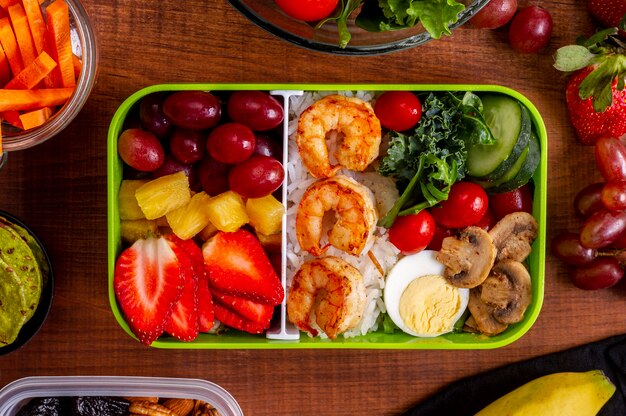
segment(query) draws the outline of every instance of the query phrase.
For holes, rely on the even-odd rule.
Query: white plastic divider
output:
[[[271,328],[266,331],[266,336],[268,339],[281,340],[299,340],[300,336],[299,330],[292,324],[287,321],[286,301],[287,297],[286,264],[287,260],[286,256],[287,238],[287,216],[286,209],[282,219],[281,282],[285,291],[285,296],[280,306],[280,319]],[[289,120],[289,114],[290,96],[302,96],[305,92],[301,90],[273,90],[269,93],[274,96],[282,96],[284,117],[283,126],[283,150],[282,161],[285,174],[282,191],[282,204],[287,208],[287,194],[288,172],[286,167],[288,162]]]

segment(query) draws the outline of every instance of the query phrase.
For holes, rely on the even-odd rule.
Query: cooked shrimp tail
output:
[[[312,336],[318,336],[318,331],[315,326],[319,327],[329,338],[334,339],[337,335],[355,327],[360,321],[364,312],[366,300],[366,291],[362,276],[358,270],[340,258],[329,256],[304,263],[295,275],[287,297],[287,311],[289,320],[296,325],[299,329],[308,333]]]
[[[329,95],[319,100],[304,111],[299,118],[296,140],[303,163],[312,175],[317,178],[325,178],[334,176],[341,167],[357,171],[364,171],[370,163],[378,157],[381,140],[381,125],[370,104],[358,98],[345,97],[340,95]],[[335,130],[338,134],[338,142],[334,155],[338,163],[332,166],[330,158],[326,135]]]

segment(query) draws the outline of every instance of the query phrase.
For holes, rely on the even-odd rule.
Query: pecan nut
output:
[[[204,402],[200,400],[196,400],[192,416],[221,416],[218,410],[208,403]]]
[[[146,402],[133,402],[128,409],[129,413],[133,414],[149,416],[178,416],[168,408],[162,405],[156,403]]]
[[[168,399],[162,404],[171,410],[178,416],[187,416],[193,411],[195,403],[194,399]]]

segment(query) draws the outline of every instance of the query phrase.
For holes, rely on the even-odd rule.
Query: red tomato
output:
[[[489,204],[495,215],[497,220],[499,220],[506,215],[510,213],[522,211],[529,213],[532,213],[532,206],[533,202],[531,189],[529,184],[528,184],[509,192],[490,195],[489,200]]]
[[[445,238],[454,235],[453,230],[444,227],[439,224],[436,224],[434,235],[430,243],[428,244],[427,249],[432,250],[439,251],[442,247],[442,243]]]
[[[393,225],[389,231],[389,240],[404,254],[414,254],[426,248],[432,239],[435,232],[435,222],[431,214],[424,209],[417,214],[397,217]]]
[[[464,228],[475,224],[484,216],[488,206],[488,197],[485,191],[480,185],[470,182],[457,182],[452,186],[447,200],[441,202],[430,210],[437,223],[449,228]]]
[[[335,9],[338,3],[338,0],[275,0],[275,2],[282,11],[293,18],[304,21],[316,21],[328,17]]]
[[[418,123],[421,117],[422,111],[422,106],[417,96],[410,92],[404,91],[389,91],[382,94],[376,101],[374,109],[376,115],[379,119],[382,126],[390,130],[403,131],[410,129]]]
[[[482,228],[487,231],[491,229],[496,223],[497,221],[495,215],[490,207],[489,206],[482,218],[476,223],[473,225]]]

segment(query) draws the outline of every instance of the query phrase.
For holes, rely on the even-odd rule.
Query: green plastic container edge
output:
[[[423,91],[471,91],[481,93],[500,93],[514,97],[524,104],[530,112],[540,140],[541,152],[541,162],[533,178],[534,186],[534,198],[533,213],[539,224],[539,234],[533,245],[533,251],[529,259],[533,282],[533,301],[527,310],[523,321],[512,326],[503,333],[493,337],[471,334],[448,334],[434,338],[417,338],[404,334],[392,334],[372,333],[360,337],[330,341],[303,335],[299,341],[268,340],[263,336],[255,336],[234,331],[218,336],[202,334],[194,342],[182,342],[172,338],[161,338],[151,344],[152,347],[167,349],[307,349],[328,348],[351,349],[491,349],[503,347],[517,340],[531,328],[539,316],[544,297],[546,245],[547,186],[547,131],[539,111],[524,95],[508,87],[488,84],[375,84],[242,84],[174,83],[148,86],[134,93],[122,103],[112,118],[108,133],[107,172],[108,216],[108,277],[109,299],[112,311],[117,321],[127,334],[135,339],[118,306],[113,289],[113,277],[116,259],[121,249],[117,195],[122,176],[121,164],[117,152],[117,140],[128,112],[146,95],[156,92],[171,92],[183,90],[225,91],[240,90],[254,90],[355,91],[359,90],[380,91],[392,90]]]

